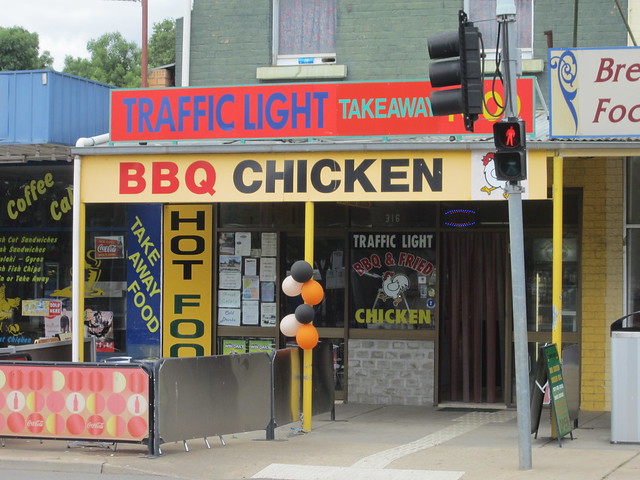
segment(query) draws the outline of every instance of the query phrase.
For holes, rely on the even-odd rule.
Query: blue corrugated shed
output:
[[[91,137],[109,132],[109,112],[110,86],[90,80],[50,70],[38,70],[36,71],[22,71],[0,72],[0,145],[52,144],[73,146],[79,137]]]

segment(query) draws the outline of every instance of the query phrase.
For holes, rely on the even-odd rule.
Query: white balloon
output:
[[[284,293],[288,296],[293,297],[300,295],[303,283],[296,282],[290,274],[283,280],[282,285],[282,289]]]
[[[297,332],[301,325],[295,317],[295,314],[288,314],[281,320],[280,325],[280,330],[282,334],[288,337],[296,337]]]

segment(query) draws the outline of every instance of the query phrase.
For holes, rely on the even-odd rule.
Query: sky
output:
[[[89,58],[89,53],[86,48],[88,41],[98,38],[105,33],[120,32],[128,41],[132,41],[141,46],[142,42],[142,4],[138,0],[0,0],[0,27],[20,26],[39,35],[40,54],[47,49],[54,60],[54,69],[59,71],[63,69],[65,56],[69,55],[74,57]],[[153,30],[153,24],[160,22],[166,18],[175,19],[184,16],[187,0],[148,0],[148,32],[150,37]]]

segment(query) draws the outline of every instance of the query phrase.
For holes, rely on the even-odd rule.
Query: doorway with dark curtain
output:
[[[441,318],[439,332],[439,403],[455,402],[468,403],[504,403],[504,378],[505,358],[510,358],[510,354],[505,355],[505,316],[506,274],[508,267],[507,232],[458,232],[442,233],[441,266]]]

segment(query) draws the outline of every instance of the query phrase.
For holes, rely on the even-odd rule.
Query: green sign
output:
[[[572,429],[563,378],[562,369],[556,345],[552,344],[542,348],[545,360],[552,406],[556,423],[558,439],[570,433]]]

